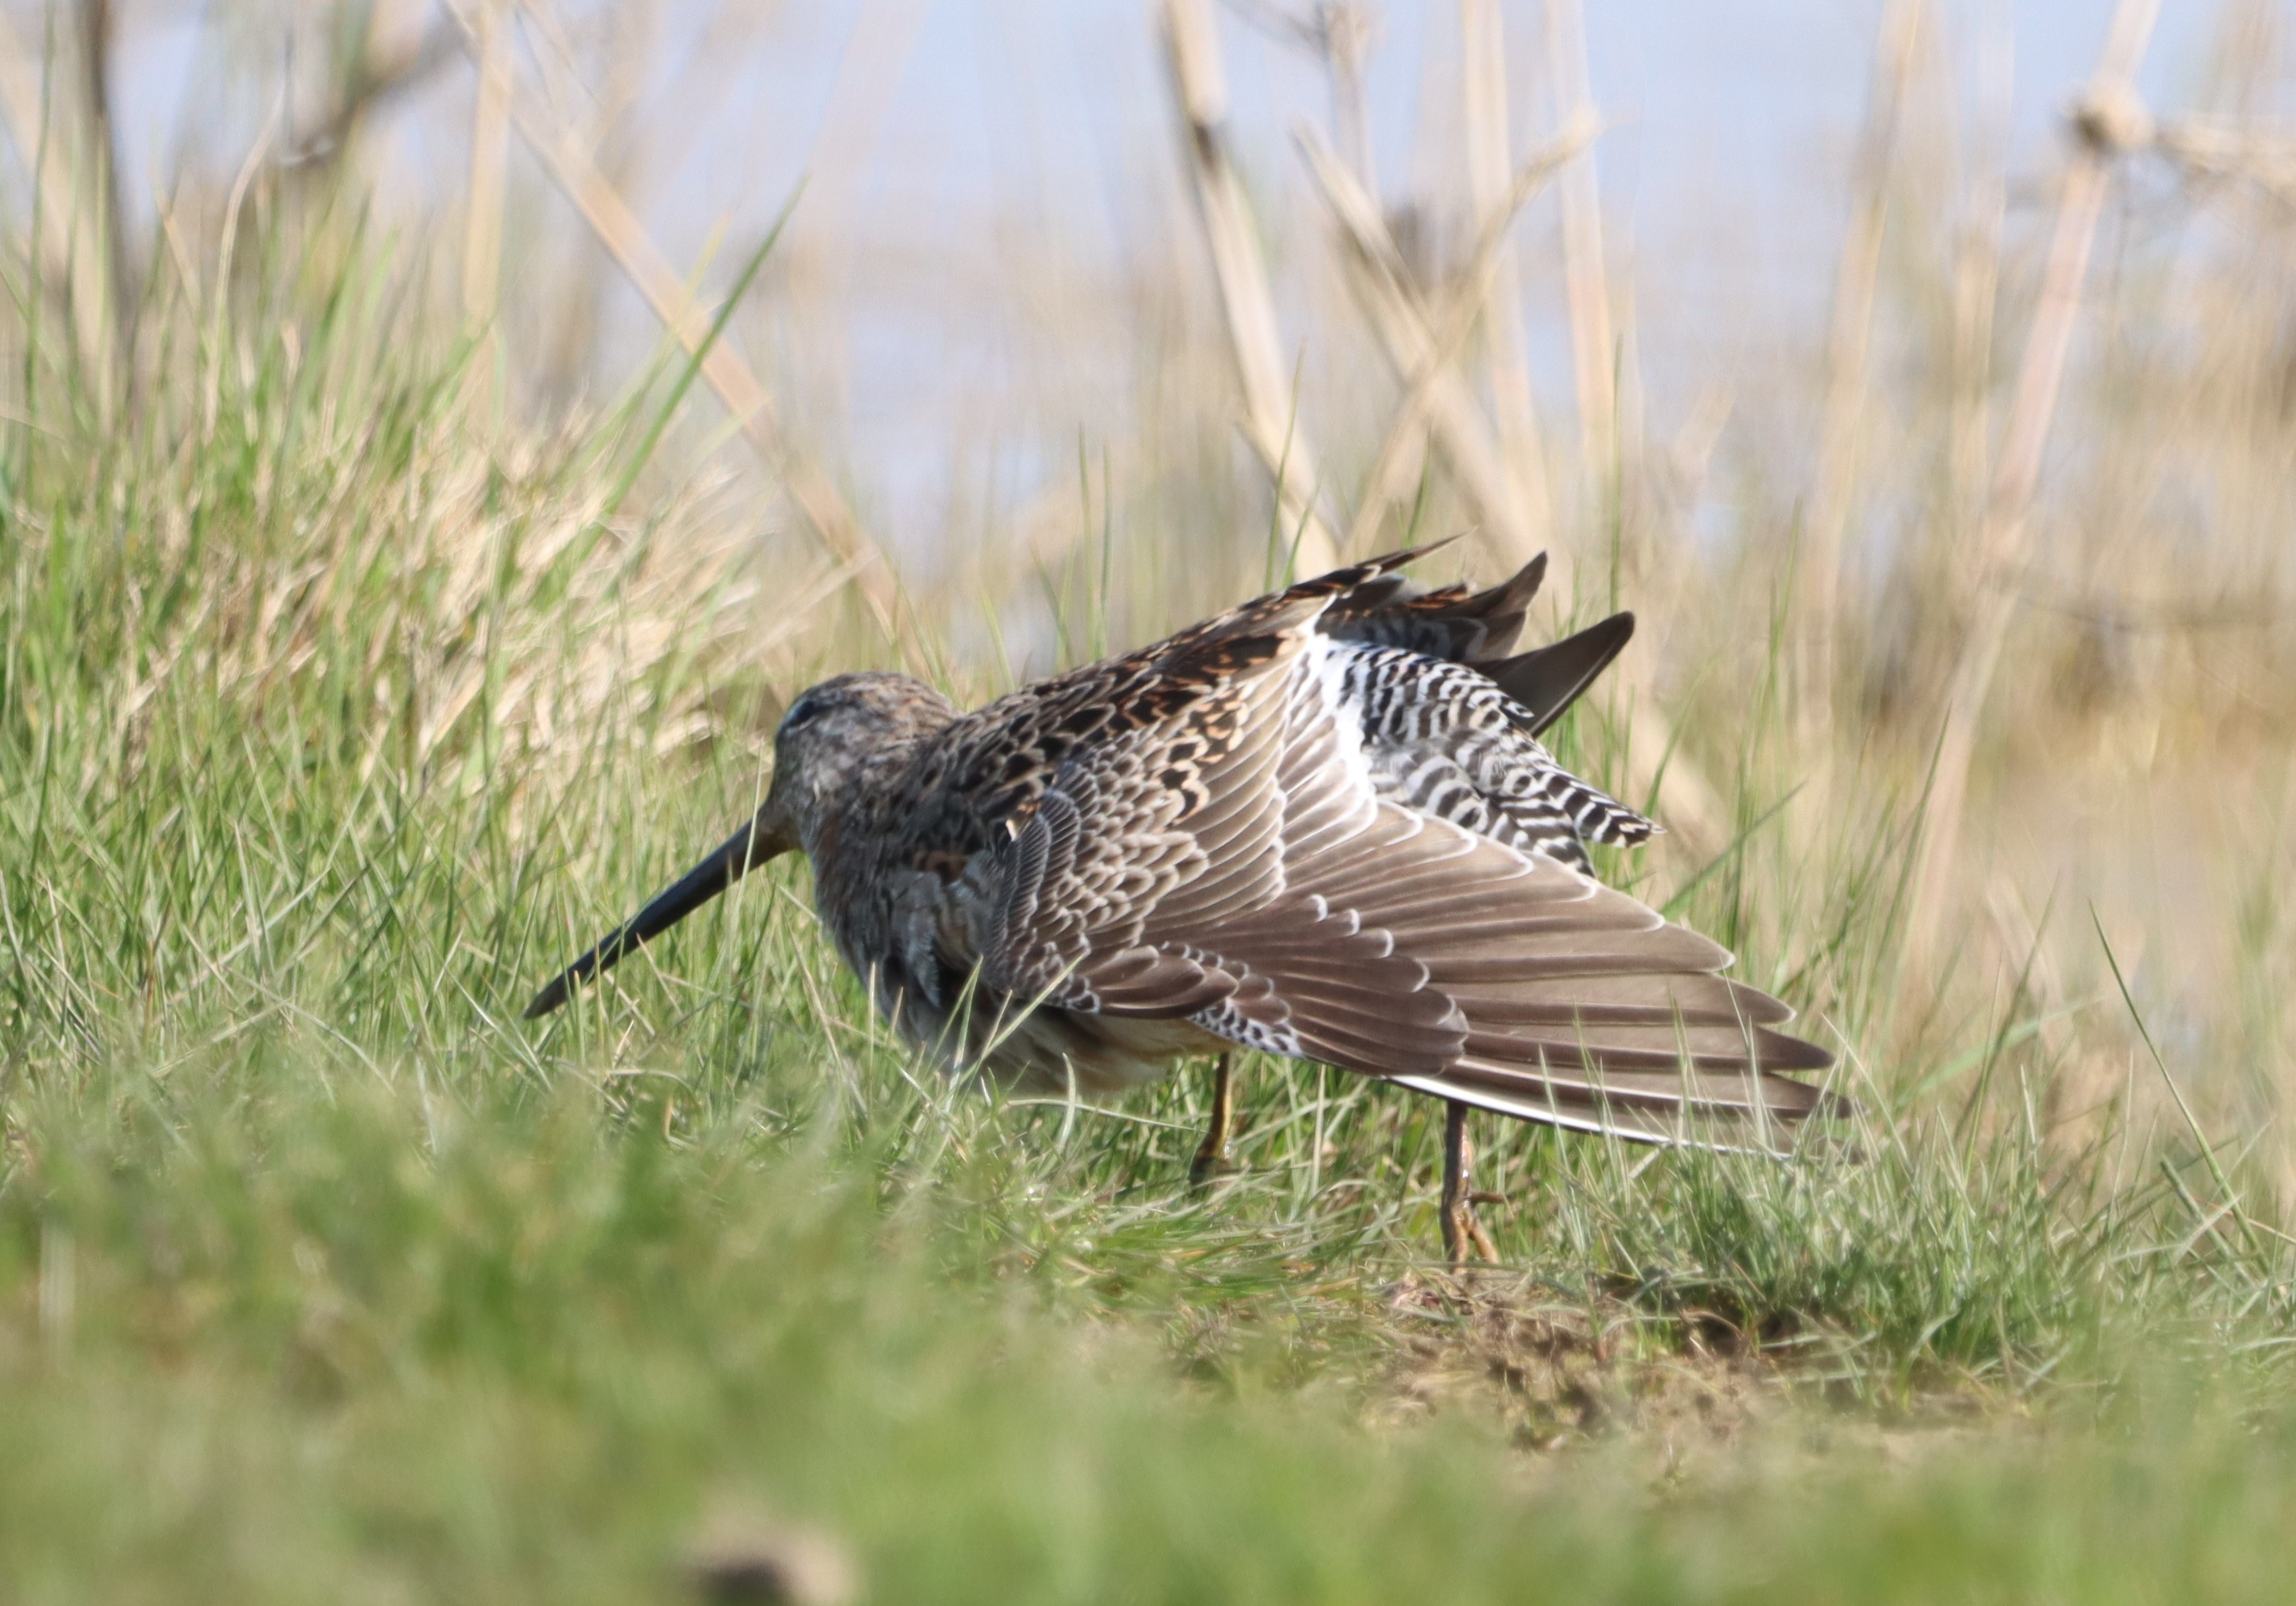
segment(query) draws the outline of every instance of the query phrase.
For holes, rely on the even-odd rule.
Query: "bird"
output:
[[[1188,1058],[1215,1056],[1210,1123],[1190,1170],[1199,1184],[1227,1165],[1234,1054],[1248,1050],[1331,1066],[1445,1101],[1442,1246],[1454,1264],[1496,1256],[1473,1208],[1469,1110],[1640,1141],[1775,1149],[1787,1125],[1845,1107],[1802,1074],[1832,1067],[1828,1050],[1781,1030],[1794,1012],[1777,998],[1725,975],[1729,951],[1598,878],[1588,845],[1645,843],[1656,823],[1563,767],[1539,738],[1628,644],[1635,619],[1623,612],[1546,647],[1513,651],[1546,568],[1543,553],[1501,585],[1425,587],[1403,571],[1448,541],[1370,558],[1259,597],[1148,647],[1029,684],[969,712],[920,679],[881,671],[839,674],[800,693],[780,719],[767,795],[749,822],[539,991],[525,1012],[534,1019],[762,864],[790,851],[807,856],[824,930],[897,1032],[955,1072],[982,1072],[1009,1085],[1106,1096],[1153,1081]]]

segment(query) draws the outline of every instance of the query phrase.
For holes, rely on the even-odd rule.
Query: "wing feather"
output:
[[[1252,638],[1220,638],[1221,670],[1155,720],[1117,721],[1119,734],[1073,752],[1013,840],[996,850],[1005,890],[982,963],[989,981],[1013,993],[1052,990],[1065,1007],[1146,1017],[1185,1015],[1207,1030],[1518,1116],[1642,1140],[1768,1143],[1772,1125],[1825,1108],[1821,1090],[1783,1073],[1828,1067],[1833,1056],[1779,1030],[1793,1011],[1769,994],[1719,974],[1732,960],[1726,950],[1574,868],[1379,795],[1353,721],[1316,657],[1332,647],[1317,630],[1322,609],[1345,610],[1348,590],[1338,587],[1252,621]],[[1528,589],[1404,609],[1385,567],[1356,582],[1385,589],[1353,624],[1510,633]]]

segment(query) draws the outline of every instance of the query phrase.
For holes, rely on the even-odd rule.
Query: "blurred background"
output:
[[[1282,572],[1464,530],[1441,567],[1488,579],[1546,549],[1554,564],[1539,629],[1631,606],[1643,632],[1571,740],[1581,762],[1652,806],[1670,835],[1626,874],[1662,890],[1734,881],[1726,933],[1884,1079],[1912,1046],[1986,1038],[2046,1058],[2056,1117],[2142,1095],[2115,961],[2171,1068],[2285,1186],[2296,1152],[2277,1119],[2296,1083],[2296,127],[2289,124],[2290,8],[2268,2],[1742,4],[1254,0],[858,0],[858,4],[98,0],[0,10],[10,410],[102,442],[198,397],[197,331],[233,309],[234,338],[295,356],[355,264],[395,343],[449,348],[499,472],[619,418],[661,421],[594,515],[709,556],[713,650],[765,689],[759,707],[703,700],[678,731],[762,745],[779,690],[824,669],[904,663],[980,693],[1184,623]]]
[[[1076,432],[1110,436],[1136,421],[1144,327],[1112,315],[1165,292],[1180,337],[1210,304],[1155,5],[1113,0],[750,4],[633,0],[512,8],[510,54],[544,127],[576,136],[668,263],[705,287],[726,277],[804,181],[783,251],[802,260],[803,309],[762,307],[736,336],[775,366],[818,450],[866,486],[887,542],[931,572],[950,519],[991,516],[1073,479]],[[1754,369],[1818,362],[1884,8],[1772,0],[1718,10],[1634,0],[1585,17],[1583,50],[1609,279],[1643,430],[1705,424],[1726,462],[1753,427],[1815,453],[1815,420],[1749,416],[1711,431],[1712,386],[1744,391]],[[478,76],[456,18],[484,25],[488,5],[116,3],[102,7],[124,225],[139,259],[159,244],[160,200],[219,199],[258,142],[273,162],[355,163],[372,222],[403,236],[458,226],[474,176]],[[1517,161],[1561,130],[1552,21],[1539,4],[1246,3],[1215,6],[1230,138],[1267,243],[1284,342],[1321,414],[1332,408],[1360,340],[1347,317],[1324,325],[1325,214],[1293,134],[1359,117],[1363,174],[1420,253],[1460,251],[1475,211],[1462,71],[1468,48],[1498,51],[1506,135]],[[1904,161],[1910,252],[1948,226],[1949,183],[2006,167],[2008,249],[2030,250],[2046,232],[2061,122],[2096,63],[2109,5],[1932,4],[1909,69]],[[661,331],[529,141],[513,132],[503,152],[496,292],[477,296],[501,322],[518,404],[546,407],[625,383]],[[2265,115],[2275,104],[2274,7],[2169,7],[2138,73],[2146,98]],[[1577,427],[1559,200],[1550,192],[1521,208],[1510,289],[1541,420],[1567,438]],[[43,44],[78,49],[86,13],[19,5],[15,45],[35,97]],[[2169,227],[2159,194],[2128,197],[2127,226]],[[1377,431],[1388,397],[1317,424]],[[1347,38],[1353,83],[1334,90],[1326,35]]]

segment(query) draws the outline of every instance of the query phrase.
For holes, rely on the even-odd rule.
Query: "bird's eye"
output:
[[[781,734],[785,735],[812,721],[823,712],[825,705],[821,700],[809,696],[801,696],[786,712],[780,727]]]

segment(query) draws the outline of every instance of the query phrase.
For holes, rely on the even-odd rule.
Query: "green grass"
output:
[[[1815,844],[1765,832],[1762,765],[1745,764],[1744,848],[1677,887],[1642,882],[1843,1034],[1857,1131],[1787,1162],[1637,1150],[1486,1124],[1480,1171],[1507,1270],[1464,1286],[1431,1267],[1437,1128],[1424,1102],[1315,1068],[1247,1063],[1242,1177],[1206,1197],[1184,1183],[1202,1086],[1188,1076],[1112,1110],[988,1099],[926,1071],[888,1038],[818,937],[799,869],[777,866],[543,1025],[517,1019],[530,988],[737,820],[757,796],[770,688],[755,641],[782,622],[744,553],[711,545],[675,485],[609,508],[661,430],[646,404],[548,441],[489,433],[457,358],[412,330],[376,274],[195,325],[133,423],[102,424],[57,375],[0,467],[0,1601],[676,1599],[684,1548],[714,1509],[743,1502],[837,1535],[882,1600],[2184,1600],[2288,1594],[2276,1535],[2296,1520],[2296,1417],[2287,1407],[2292,1256],[2214,1150],[2132,1132],[2116,1110],[2049,1113],[2050,1036],[2015,997],[1977,1021],[1901,1031],[1893,927],[1913,816],[1884,800]],[[1616,756],[1591,715],[1565,741],[1598,769]]]

